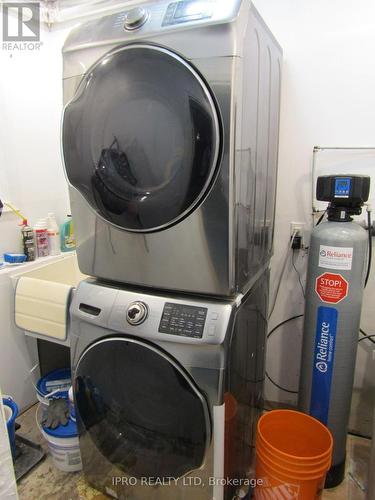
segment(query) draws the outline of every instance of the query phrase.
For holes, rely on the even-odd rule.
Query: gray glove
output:
[[[60,424],[64,426],[68,425],[69,417],[69,409],[68,405],[67,400],[63,398],[53,399],[47,408],[43,417],[42,424],[46,427],[52,429],[56,429]]]

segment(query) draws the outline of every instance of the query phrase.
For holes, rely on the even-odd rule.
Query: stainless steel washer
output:
[[[89,22],[72,31],[64,45],[64,98],[66,105],[63,118],[62,143],[76,233],[78,237],[78,259],[81,272],[107,280],[155,288],[221,296],[231,296],[249,290],[269,262],[272,252],[278,141],[279,104],[282,51],[249,0],[186,0],[143,3],[129,10]]]
[[[239,484],[245,485],[253,475],[252,468],[255,428],[262,405],[262,396],[268,289],[268,273],[265,273],[244,300],[204,300],[185,295],[152,295],[129,289],[120,289],[89,280],[78,285],[71,307],[71,350],[77,420],[84,473],[88,482],[100,490],[118,499],[147,500],[212,500],[231,499]],[[219,480],[225,477],[238,480],[237,485],[223,485]],[[148,311],[136,325],[128,321],[140,316],[139,310]]]

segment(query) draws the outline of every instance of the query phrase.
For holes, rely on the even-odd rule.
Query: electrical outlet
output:
[[[294,243],[292,247],[292,248],[297,249],[303,249],[304,247],[304,231],[305,223],[303,222],[291,222],[290,225],[290,234],[292,239],[293,234],[297,239],[298,237],[298,243],[296,240]]]
[[[290,231],[291,236],[296,232],[298,236],[302,236],[303,235],[298,233],[302,233],[304,231],[305,223],[303,222],[291,222],[290,225],[291,233]]]

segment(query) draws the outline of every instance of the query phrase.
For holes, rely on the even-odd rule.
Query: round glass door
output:
[[[75,97],[65,108],[63,122],[63,147],[65,167],[69,181],[85,198],[100,216],[117,226],[130,231],[154,231],[169,227],[188,215],[199,203],[210,187],[218,162],[220,143],[219,119],[213,99],[202,79],[190,64],[172,52],[155,46],[141,45],[129,45],[109,53],[97,63],[83,79]]]
[[[115,465],[123,472],[132,477],[178,478],[198,468],[203,464],[210,437],[210,424],[207,403],[183,369],[162,351],[148,344],[134,339],[114,337],[102,340],[89,347],[82,355],[77,365],[74,378],[78,428],[81,436],[89,434],[89,441],[110,463]],[[86,440],[82,439],[83,446],[82,451],[83,459],[86,453],[84,448]],[[92,457],[92,453],[87,450],[87,455]]]

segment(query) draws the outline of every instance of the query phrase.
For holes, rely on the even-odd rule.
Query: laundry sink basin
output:
[[[67,254],[63,254],[54,258],[40,259],[34,262],[32,267],[25,266],[21,266],[19,271],[12,274],[15,285],[21,277],[25,277],[37,279],[69,285],[75,287],[84,279],[88,277],[81,273],[79,269],[76,254],[77,253],[73,252]]]

